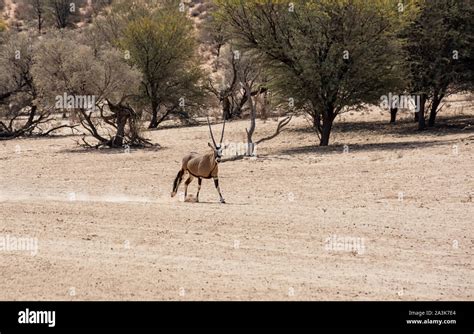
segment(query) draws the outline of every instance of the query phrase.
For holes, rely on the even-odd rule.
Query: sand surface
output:
[[[34,256],[28,251],[0,251],[0,300],[449,300],[474,299],[474,218],[474,137],[472,108],[459,113],[454,107],[450,112],[444,111],[443,129],[418,133],[412,123],[386,124],[389,116],[376,111],[343,115],[337,121],[329,148],[320,148],[305,119],[299,116],[278,138],[258,146],[258,159],[246,159],[222,163],[220,167],[220,184],[227,204],[220,204],[212,181],[204,180],[199,203],[183,202],[181,196],[170,198],[171,187],[183,155],[190,151],[207,152],[208,127],[170,128],[146,133],[147,137],[161,145],[161,149],[87,151],[77,146],[75,136],[0,141],[0,236],[37,238],[38,252]],[[226,141],[243,142],[248,121],[235,121],[226,126]],[[274,132],[276,121],[257,122],[256,139]],[[194,180],[189,192],[194,195],[198,184]]]

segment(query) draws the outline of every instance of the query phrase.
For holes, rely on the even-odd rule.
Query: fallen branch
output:
[[[47,136],[52,132],[58,130],[62,128],[71,128],[69,129],[74,130],[80,124],[75,124],[77,125],[63,125],[55,127],[51,129],[44,133],[41,133],[40,136]]]

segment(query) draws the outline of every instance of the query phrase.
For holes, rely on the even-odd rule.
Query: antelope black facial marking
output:
[[[220,163],[223,154],[223,150],[221,145],[219,144],[217,145],[216,146],[216,147],[214,151],[215,155],[216,162]]]

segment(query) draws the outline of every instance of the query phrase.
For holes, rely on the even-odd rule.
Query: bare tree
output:
[[[207,88],[211,93],[217,97],[222,106],[223,118],[227,120],[234,118],[240,118],[244,108],[248,101],[248,95],[242,82],[250,80],[249,76],[254,64],[249,64],[249,58],[239,50],[235,50],[230,46],[222,49],[220,65],[223,68],[222,75],[216,78],[208,80]],[[263,85],[259,72],[257,76],[251,80],[253,81],[252,85],[254,88],[251,92],[251,96],[256,96],[265,92],[268,89]]]
[[[37,102],[38,92],[36,82],[32,73],[33,59],[33,42],[30,36],[26,33],[14,33],[5,37],[0,53],[0,137],[4,139],[9,139],[27,135],[38,134],[42,134],[41,124],[45,124],[52,120],[50,112],[46,109],[39,108]]]
[[[59,29],[67,28],[69,26],[73,23],[73,18],[79,15],[79,2],[76,0],[48,0],[48,5],[53,15],[56,27]]]
[[[98,144],[90,144],[83,138],[84,144],[97,148],[103,146],[111,147],[134,146],[142,146],[152,144],[140,135],[140,125],[141,113],[137,112],[132,106],[137,94],[140,78],[140,73],[125,63],[120,52],[114,49],[102,50],[97,54],[88,46],[79,43],[70,36],[63,34],[42,41],[35,56],[36,61],[33,70],[34,75],[38,78],[38,84],[41,90],[41,100],[43,104],[51,106],[54,102],[56,108],[64,108],[64,105],[58,107],[57,101],[64,95],[76,103],[80,97],[84,102],[87,96],[92,103],[67,105],[74,115],[78,117],[81,126],[96,140]]]
[[[284,127],[288,125],[294,115],[292,113],[288,113],[278,122],[276,130],[273,134],[255,141],[253,141],[253,135],[256,128],[256,103],[253,102],[252,91],[252,84],[245,83],[244,85],[251,111],[250,112],[250,127],[248,130],[246,127],[247,141],[247,150],[246,155],[250,156],[254,155],[256,145],[258,145],[263,142],[270,140],[276,137],[280,134]]]
[[[41,34],[45,20],[46,10],[45,2],[41,0],[27,0],[26,3],[28,6],[28,10],[27,10],[31,16],[35,19],[37,27],[38,33]]]

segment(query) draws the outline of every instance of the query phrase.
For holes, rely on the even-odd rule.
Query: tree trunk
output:
[[[435,124],[437,114],[437,110],[442,99],[443,95],[438,96],[436,93],[433,98],[432,106],[431,107],[429,119],[428,124],[429,127],[433,127]]]
[[[40,36],[42,34],[43,22],[44,21],[42,9],[40,2],[41,1],[37,1],[36,7],[37,5],[37,10],[38,28],[38,32]]]
[[[249,99],[249,96],[251,97],[251,93],[250,94],[245,93],[242,97],[240,101],[234,107],[234,109],[231,116],[236,116],[240,118],[242,113],[243,108],[245,104]],[[251,103],[253,103],[252,101]]]
[[[320,146],[328,146],[329,144],[330,133],[331,133],[333,122],[336,116],[334,109],[331,105],[325,107],[323,113],[315,109],[312,114],[313,120],[313,126],[317,132],[320,136]]]
[[[172,112],[170,111],[174,111],[175,108],[169,108],[171,109],[166,109],[166,110],[162,117],[160,117],[160,119],[156,121],[156,127],[163,121],[164,121],[167,116]]]
[[[253,134],[251,130],[250,131],[246,129],[247,133],[247,150],[246,154],[247,156],[251,156],[254,154],[255,144],[252,138]]]
[[[425,117],[425,108],[426,96],[425,94],[421,94],[418,109],[418,130],[423,130],[426,128]]]
[[[124,146],[123,145],[125,133],[125,127],[130,115],[120,106],[118,106],[120,111],[118,112],[116,121],[117,131],[115,135],[112,139],[112,144],[111,146],[116,148]]]
[[[111,102],[107,100],[110,110],[114,114],[116,130],[116,134],[110,140],[108,144],[110,147],[117,148],[122,147],[124,143],[125,131],[125,127],[127,122],[132,115],[130,109],[120,104],[115,105],[111,103]]]
[[[313,128],[319,133],[323,132],[322,131],[321,126],[321,116],[318,112],[314,112],[316,113],[313,116]]]
[[[226,96],[223,99],[222,104],[223,102],[223,116],[224,120],[228,120],[231,119],[232,116],[231,107],[230,97]]]
[[[246,128],[247,136],[247,154],[248,156],[252,156],[254,152],[254,145],[252,137],[255,130],[256,124],[256,107],[253,101],[251,93],[251,87],[249,87],[246,83],[245,85],[246,99],[247,99],[250,105],[250,128],[248,131]]]
[[[263,100],[261,112],[261,117],[264,121],[267,120],[267,113],[269,104],[268,97],[268,91],[265,91],[263,94]]]
[[[319,128],[320,136],[321,134],[320,141],[320,146],[328,146],[329,144],[330,133],[331,133],[333,122],[335,118],[336,115],[335,115],[333,107],[329,106],[331,107],[326,107],[326,109],[320,117],[322,116],[322,127],[320,124]]]
[[[37,107],[36,105],[32,105],[31,108],[28,119],[24,127],[25,129],[29,127],[32,123],[33,125],[34,118],[36,115]]]
[[[159,103],[152,101],[152,118],[149,125],[148,129],[153,129],[157,128],[158,124],[158,119]]]
[[[38,32],[41,36],[42,30],[42,23],[41,19],[42,21],[41,15],[38,15]]]
[[[390,119],[390,123],[395,123],[396,121],[396,117],[398,110],[398,108],[394,107],[396,108],[390,108],[390,114],[391,118]]]
[[[321,136],[320,142],[320,146],[328,146],[329,144],[329,140],[333,122],[334,121],[330,118],[332,117],[323,117],[323,122]]]

